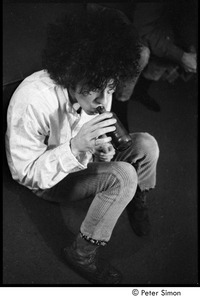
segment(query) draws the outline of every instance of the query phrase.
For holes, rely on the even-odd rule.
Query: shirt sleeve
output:
[[[45,141],[48,137],[49,126],[48,117],[43,113],[41,108],[36,110],[35,107],[30,104],[25,109],[20,112],[15,106],[15,113],[8,114],[8,126],[6,138],[6,146],[8,162],[13,178],[20,183],[33,190],[43,189],[42,190],[50,188],[60,181],[68,174],[86,168],[88,161],[86,152],[84,157],[82,157],[82,161],[78,161],[71,151],[70,144],[70,137],[62,145],[48,147]]]
[[[175,61],[180,63],[183,55],[184,51],[175,45],[173,38],[173,32],[170,25],[170,20],[168,14],[166,13],[167,9],[164,4],[156,3],[141,3],[137,4],[134,12],[134,24],[137,30],[142,41],[151,51],[151,53],[159,57],[167,58]]]

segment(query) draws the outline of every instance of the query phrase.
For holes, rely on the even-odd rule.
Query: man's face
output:
[[[78,102],[79,104],[82,108],[88,115],[92,115],[97,113],[96,110],[97,107],[101,105],[106,106],[107,103],[109,102],[110,98],[114,91],[114,89],[110,89],[109,84],[104,90],[98,91],[84,92],[84,89],[81,84],[78,84],[75,90],[70,90],[70,93],[74,101]],[[82,92],[80,91],[83,90]]]

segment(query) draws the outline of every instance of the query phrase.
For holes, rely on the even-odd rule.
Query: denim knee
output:
[[[158,160],[159,156],[159,148],[158,144],[156,140],[153,136],[148,133],[140,133],[138,139],[139,137],[139,142],[143,150],[147,156],[154,160]]]
[[[121,161],[115,161],[117,162],[112,162],[110,163],[110,167],[111,167],[109,171],[110,171],[112,175],[114,175],[116,179],[120,185],[120,190],[124,195],[124,199],[127,199],[128,202],[132,199],[135,193],[137,187],[138,181],[138,176],[136,171],[134,167],[129,163]]]

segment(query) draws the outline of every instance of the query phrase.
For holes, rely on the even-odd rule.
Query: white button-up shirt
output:
[[[13,178],[21,184],[36,192],[50,188],[59,182],[70,173],[78,171],[87,168],[87,164],[92,161],[92,153],[86,152],[77,160],[73,154],[70,147],[70,141],[79,131],[83,124],[95,117],[95,115],[87,115],[83,110],[78,114],[69,100],[68,91],[55,84],[46,71],[42,70],[33,74],[25,79],[19,86],[14,93],[9,104],[7,115],[6,149],[8,164]],[[106,109],[111,110],[112,95],[109,95],[108,101]]]

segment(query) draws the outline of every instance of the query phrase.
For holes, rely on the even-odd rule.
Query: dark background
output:
[[[132,231],[128,222],[126,211],[122,214],[114,230],[112,238],[108,246],[102,250],[102,255],[111,260],[112,264],[121,270],[124,275],[123,283],[130,286],[139,285],[196,285],[198,281],[197,264],[197,111],[197,79],[195,75],[190,81],[185,82],[180,79],[173,85],[163,82],[156,82],[151,86],[150,93],[159,104],[161,108],[161,112],[152,112],[139,103],[132,100],[129,104],[129,124],[131,131],[147,131],[157,139],[160,149],[156,189],[149,194],[149,202],[152,227],[152,235],[147,238],[138,238]],[[89,204],[88,200],[76,206],[69,204],[64,207],[48,203],[34,196],[30,191],[13,181],[9,172],[4,152],[3,162],[3,285],[21,284],[26,285],[88,285],[87,281],[68,268],[62,257],[62,248],[71,242],[73,234],[77,232],[87,210]],[[6,111],[11,95],[21,80],[35,71],[41,70],[41,51],[44,45],[46,26],[48,22],[52,22],[60,15],[82,8],[84,3],[75,4],[59,3],[8,3],[3,3],[3,127],[5,133],[6,127]],[[193,23],[187,34],[194,33]]]
[[[39,1],[34,3],[25,2],[15,3],[4,3],[3,8],[3,84],[5,85],[22,79],[34,72],[41,69],[41,51],[43,48],[45,42],[46,32],[46,25],[50,22],[54,22],[56,19],[64,14],[81,9],[85,5],[82,3],[78,4],[56,3],[39,3]]]

